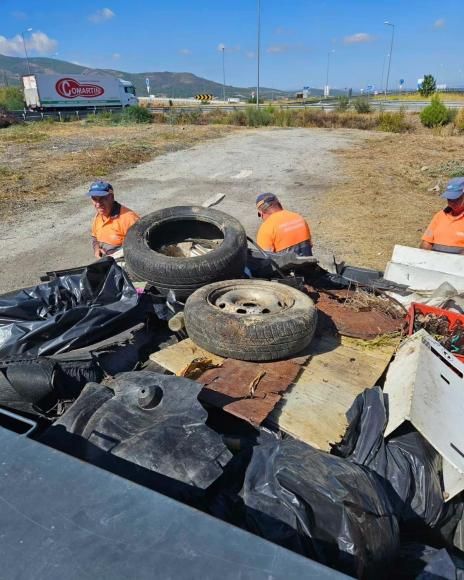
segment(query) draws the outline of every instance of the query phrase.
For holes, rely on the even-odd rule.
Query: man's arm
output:
[[[257,238],[257,245],[263,250],[269,252],[275,252],[274,239],[273,240],[272,230],[263,223],[260,227],[258,231]]]
[[[94,256],[98,259],[102,257],[104,255],[106,255],[106,251],[102,248],[101,248],[99,243],[96,238],[97,237],[92,236],[91,241],[92,239],[92,245]]]
[[[419,246],[420,249],[428,250],[432,250],[433,246],[433,244],[424,240],[422,240]]]

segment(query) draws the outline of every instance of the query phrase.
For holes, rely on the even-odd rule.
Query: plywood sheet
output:
[[[178,375],[195,359],[200,358],[209,358],[214,365],[221,365],[224,359],[221,357],[208,352],[194,344],[189,338],[178,343],[161,350],[150,355],[150,359],[172,373]]]
[[[347,428],[346,414],[357,395],[367,388],[373,387],[387,366],[395,349],[395,344],[383,347],[368,347],[369,343],[347,338],[324,337],[315,339],[310,350],[312,357],[293,386],[289,388],[271,416],[271,422],[285,432],[321,450],[329,451],[331,443],[339,441]]]

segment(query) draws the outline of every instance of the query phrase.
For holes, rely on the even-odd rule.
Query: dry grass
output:
[[[103,126],[87,125],[83,123],[43,123],[2,129],[0,133],[0,210],[3,219],[30,200],[41,201],[57,192],[62,192],[93,178],[109,177],[116,171],[133,166],[163,153],[189,147],[203,140],[218,137],[230,132],[232,128],[201,126],[175,127],[155,125]]]
[[[361,144],[353,148],[339,152],[345,177],[338,185],[319,201],[318,213],[323,218],[314,224],[315,240],[319,239],[336,253],[337,257],[348,263],[371,268],[384,269],[395,244],[418,246],[422,234],[432,217],[444,204],[437,191],[430,191],[435,187],[442,191],[445,182],[455,171],[457,166],[464,166],[464,137],[454,136],[442,136],[425,131],[419,134],[404,134],[372,135]]]

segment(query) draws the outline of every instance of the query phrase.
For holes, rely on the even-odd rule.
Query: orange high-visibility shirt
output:
[[[260,227],[257,236],[257,244],[265,251],[279,252],[297,244],[307,241],[311,242],[311,235],[309,227],[307,223],[302,216],[296,213],[284,209],[270,215],[263,223]]]
[[[115,202],[113,208],[112,213],[109,217],[105,217],[98,214],[95,216],[92,224],[92,236],[101,244],[116,247],[122,246],[126,235],[130,227],[140,219],[138,215],[133,211]]]
[[[441,210],[433,217],[430,224],[422,237],[423,241],[433,244],[434,250],[456,253],[464,250],[464,212],[457,216],[453,216],[449,211]]]

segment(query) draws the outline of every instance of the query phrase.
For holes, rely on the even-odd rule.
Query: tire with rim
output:
[[[154,212],[144,217],[131,227],[124,242],[124,257],[129,271],[138,278],[154,285],[163,295],[172,289],[178,299],[184,299],[197,289],[206,284],[225,279],[242,277],[246,263],[247,243],[245,230],[238,220],[223,212],[213,209],[196,206],[176,206]],[[204,255],[192,257],[176,257],[164,254],[162,250],[166,246],[182,242],[189,239],[216,240],[221,241],[210,251]]]
[[[313,302],[307,295],[300,291],[280,283],[257,280],[229,280],[208,285],[198,290],[187,299],[184,312],[186,329],[189,336],[197,345],[217,355],[243,360],[256,361],[278,360],[296,355],[309,345],[314,335],[317,321],[317,312]]]

